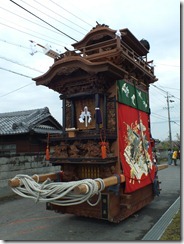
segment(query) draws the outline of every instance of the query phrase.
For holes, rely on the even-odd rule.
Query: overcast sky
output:
[[[171,120],[172,138],[175,139],[177,133],[180,134],[180,5],[180,1],[174,0],[154,0],[150,1],[146,0],[95,0],[91,1],[81,0],[76,1],[72,0],[13,0],[1,0],[0,13],[0,46],[1,50],[0,55],[0,80],[1,84],[0,89],[0,113],[25,110],[48,107],[52,115],[61,123],[61,102],[59,99],[59,94],[45,87],[40,86],[36,86],[32,78],[39,76],[47,71],[49,67],[53,64],[53,59],[45,55],[42,47],[34,46],[29,40],[33,41],[44,46],[47,44],[51,45],[52,49],[61,52],[65,51],[64,47],[72,49],[71,44],[81,40],[96,24],[96,20],[101,24],[107,24],[111,29],[118,30],[123,28],[127,28],[140,40],[143,38],[149,41],[150,45],[150,51],[148,55],[148,60],[154,60],[155,70],[155,75],[159,80],[150,86],[151,126],[153,137],[162,140],[167,139],[169,134],[168,117],[168,112],[166,99],[167,93],[173,102],[169,102]],[[56,29],[48,25],[21,8],[22,7],[36,15],[56,28]],[[70,38],[63,34],[67,34]]]

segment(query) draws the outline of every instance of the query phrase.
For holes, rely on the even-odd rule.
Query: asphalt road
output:
[[[0,239],[8,241],[86,241],[126,241],[141,240],[143,237],[152,227],[178,197],[180,194],[180,166],[169,166],[168,168],[158,172],[159,178],[162,182],[162,189],[160,197],[155,197],[154,201],[127,219],[117,224],[111,223],[103,220],[99,220],[76,216],[67,214],[63,215],[45,209],[45,204],[41,203],[36,203],[29,199],[20,198],[19,196],[7,198],[1,198],[0,203],[0,210],[1,214],[0,221]]]

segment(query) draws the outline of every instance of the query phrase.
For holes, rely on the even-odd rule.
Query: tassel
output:
[[[106,146],[109,144],[105,142],[106,138],[105,132],[102,128],[100,131],[100,134],[101,142],[98,143],[101,145],[101,155],[102,159],[108,158],[107,157],[107,152],[106,148],[107,150]],[[103,136],[104,134],[104,138],[102,138]]]
[[[108,158],[107,157],[106,146],[106,142],[102,142],[100,143],[101,145],[101,155],[102,159]]]

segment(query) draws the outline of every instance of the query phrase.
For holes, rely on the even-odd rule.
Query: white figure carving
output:
[[[91,118],[91,114],[88,110],[88,108],[86,105],[84,108],[84,111],[81,112],[80,117],[79,119],[80,123],[85,123],[86,128],[88,125],[88,123],[90,123],[92,119]]]

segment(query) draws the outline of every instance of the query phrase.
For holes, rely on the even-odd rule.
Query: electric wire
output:
[[[0,69],[5,71],[13,73],[18,75],[23,76],[27,78],[31,78],[32,80],[32,77],[22,74],[18,72],[13,71],[2,67],[0,67]]]
[[[63,32],[57,28],[50,24],[49,23],[38,16],[26,9],[12,0],[10,0],[11,2],[21,8],[27,12],[40,20],[50,26],[66,36],[71,39],[77,42],[78,41],[69,35]]]
[[[57,13],[49,8],[50,9],[49,10],[60,17],[75,25],[80,28],[86,31],[89,31],[79,25],[72,21],[67,18],[66,18],[63,16]],[[47,7],[45,7],[46,6],[42,4],[36,0],[32,0],[34,1],[40,5],[44,7],[47,9],[49,9]]]
[[[168,116],[166,115],[167,116],[160,115],[156,113],[152,112],[151,115],[152,118],[156,118],[161,120],[165,119],[163,120],[167,119]],[[172,115],[172,121],[177,121],[178,119],[178,115],[176,112],[176,117],[173,117]],[[152,123],[154,123],[153,121]],[[171,111],[170,112],[171,114]]]
[[[157,89],[158,92],[163,96],[164,96],[164,98],[166,98],[165,96],[165,92],[166,93],[168,97],[176,98],[176,96],[172,95],[173,94],[168,95],[169,93],[164,90],[163,89],[158,87],[154,85],[155,86],[151,86],[156,89]],[[153,100],[158,101],[158,99],[153,92],[154,91],[150,91],[151,97],[150,95],[151,100]],[[159,101],[163,103],[164,105],[165,107],[166,105],[166,101],[165,100],[163,101],[160,97]],[[176,110],[172,112],[176,113],[175,112],[177,113],[176,108],[173,109]],[[176,106],[178,108],[181,106]],[[178,100],[180,100],[179,98]]]
[[[76,15],[64,8],[58,4],[56,3],[52,0],[49,1],[55,4],[55,5],[67,12],[75,17],[83,22],[91,27],[94,27],[92,25],[87,22]]]
[[[179,124],[175,121],[170,121],[179,126],[181,125]]]
[[[5,44],[12,45],[17,47],[22,48],[29,50],[30,50],[30,47],[23,46],[16,43],[15,43],[1,39],[0,38],[0,42],[4,42]],[[37,51],[37,52],[42,53],[41,51]]]
[[[168,93],[164,90],[160,88],[158,88],[156,85],[153,84],[150,85],[158,90],[159,90],[159,93],[163,95],[163,92],[165,94]],[[160,91],[162,91],[160,92]],[[162,92],[162,93],[161,93]]]
[[[153,114],[151,115],[155,117],[156,116],[160,118],[161,119],[166,119],[166,117],[155,113],[151,113]]]
[[[29,33],[18,29],[14,27],[8,25],[0,22],[0,24],[10,28],[12,29],[20,32],[30,36],[33,37],[40,38],[38,39],[43,40],[47,42],[48,42],[48,40],[47,40],[43,38]],[[55,45],[60,46],[63,48],[65,46],[59,45],[56,43],[52,41],[49,41],[51,43]]]
[[[158,85],[162,88],[175,90],[181,91],[180,90],[179,88],[168,87],[164,87],[160,85]]]
[[[178,117],[178,111],[179,113],[181,112],[177,110],[179,109],[180,111],[180,105],[178,105],[177,103],[173,105],[176,105],[174,106],[170,106],[170,113],[172,113],[172,118],[174,118],[174,114],[177,119]],[[166,101],[163,102],[160,98],[159,100],[160,104],[161,102],[165,105],[163,106],[165,107],[157,106],[156,108],[158,112],[160,110],[161,112],[161,114],[164,108],[165,110],[168,109],[167,104],[166,106]],[[157,98],[155,94],[154,97],[154,102],[153,99],[153,95],[152,97],[151,101],[152,100],[151,104],[153,104],[158,101],[158,96]],[[153,112],[150,114],[153,115]],[[158,108],[160,107],[160,109]]]
[[[172,120],[176,122],[178,118],[178,114],[175,108],[175,110],[172,110],[172,107],[170,107],[170,114],[172,111]],[[152,112],[151,115],[152,118],[154,118],[162,120],[164,119],[162,118],[167,119],[167,114],[164,118],[162,115],[158,115],[158,114]],[[154,98],[158,100],[154,94],[153,93],[152,99]],[[153,122],[152,120],[153,125],[155,123],[163,123],[163,121],[161,122]],[[173,117],[173,112],[176,116],[177,117]],[[162,93],[164,91],[164,93],[166,92],[162,89],[161,90]],[[165,94],[164,94],[161,95],[165,97]],[[160,103],[161,101],[161,99],[159,99]],[[165,106],[165,101],[164,104]],[[157,88],[156,86],[155,88]],[[172,96],[173,98],[173,95]]]
[[[14,1],[9,0],[12,2]],[[156,87],[156,88],[160,89],[157,87]],[[178,98],[177,98],[177,99],[181,100]],[[164,92],[166,92],[165,90]],[[52,1],[51,0],[51,2],[52,2]],[[12,71],[11,70],[11,72],[12,72]]]
[[[14,90],[2,95],[0,95],[0,98],[2,98],[9,95],[10,94],[11,94],[20,90],[28,86],[33,85],[33,83],[30,83],[28,84],[18,88],[15,90]]]
[[[74,4],[79,2],[76,1],[71,0],[67,0],[67,5],[68,3],[70,7],[72,4],[73,9],[74,7],[77,12],[78,13],[79,11],[80,15],[86,16],[82,18],[85,18],[85,21],[83,20],[81,21],[85,22],[86,20],[87,19],[90,21],[85,23],[87,24],[91,27],[93,27],[95,26],[88,23],[92,23],[90,22],[95,23],[96,23],[96,19],[94,19],[89,15],[93,13],[90,11],[91,12],[87,11],[86,13],[86,10],[85,12],[83,8],[79,8],[79,4]],[[51,1],[53,0],[48,0]]]
[[[158,93],[154,94],[156,93],[152,91],[150,91],[150,103],[151,103],[155,104],[153,103],[158,102]],[[159,102],[161,105],[162,103],[164,107],[166,104],[166,100],[165,102],[164,96],[162,93],[160,97],[159,95]]]
[[[172,96],[173,98],[173,95],[167,91],[166,91],[163,89],[153,84],[151,84],[152,86],[167,94],[169,95],[167,96]],[[180,99],[176,97],[176,98],[180,100]]]
[[[154,121],[156,122],[151,122],[151,124],[157,124],[168,123],[168,121]]]
[[[5,57],[0,56],[0,59],[7,60],[5,61],[11,62],[17,65],[30,69],[40,73],[44,73],[44,71],[41,71],[35,68],[28,66],[24,64],[19,63],[16,61],[9,59]]]
[[[54,40],[51,42],[56,44],[54,45],[59,45],[63,47],[65,47],[63,45],[55,43],[57,42],[57,40],[51,37],[41,33],[34,30],[35,31],[31,31],[33,30],[26,27],[26,30],[29,31],[33,32],[37,34],[52,40]],[[21,28],[25,29],[25,27],[21,25],[17,24],[16,25],[17,27],[21,27]],[[16,23],[13,22],[8,20],[9,23],[14,24]],[[0,19],[2,19],[1,16]],[[31,33],[30,35],[32,35]]]
[[[164,87],[162,85],[162,88],[152,84],[154,87],[166,93],[168,93],[168,97],[169,96],[176,98],[178,100],[179,100],[181,99],[177,97],[167,91],[163,90],[166,89],[168,88]],[[168,89],[170,89],[175,90],[173,89],[178,90],[179,90],[181,89],[169,88]],[[164,88],[165,89],[163,89],[163,88]]]
[[[62,35],[56,31],[54,31],[54,30],[49,28],[34,21],[19,15],[11,11],[6,9],[1,6],[0,7],[0,8],[16,16],[29,22],[41,27],[50,31],[59,35]],[[67,43],[62,42],[63,44],[68,45]],[[8,21],[2,18],[0,19],[2,19],[6,21]],[[31,30],[31,31],[35,32],[32,30]],[[60,45],[59,43],[58,45]],[[17,24],[16,25],[17,27]]]
[[[62,24],[71,29],[83,35],[85,34],[83,33],[82,33],[79,31],[64,23],[55,18],[54,17],[47,14],[39,9],[39,12],[47,16],[47,17],[51,17],[49,18],[53,19],[61,24]],[[37,11],[38,9],[34,7],[26,2],[22,0],[20,0],[29,6]],[[48,8],[47,8],[43,5],[39,3],[41,5],[48,10]],[[57,13],[56,14],[55,12],[50,9],[49,8],[50,11],[55,13],[56,15]]]
[[[157,105],[157,111],[158,109],[162,110],[162,106],[166,106],[166,100],[164,99],[164,95],[160,93],[161,95],[160,97],[159,95],[159,100],[158,101],[158,97],[158,93],[157,92],[155,93],[154,91],[150,90],[150,103],[152,108],[152,105],[156,106],[154,105],[158,103],[158,102],[159,101],[159,107]]]

